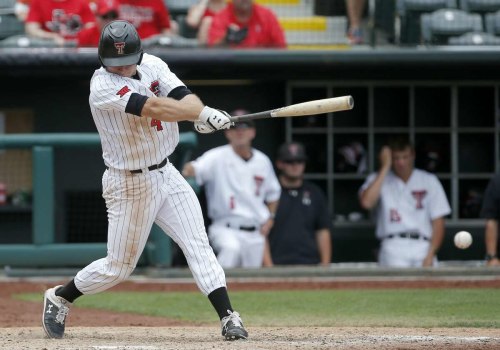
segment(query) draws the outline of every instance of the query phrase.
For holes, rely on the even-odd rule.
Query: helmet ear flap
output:
[[[137,65],[140,65],[142,61],[144,52],[141,50],[141,52],[139,60],[137,63]]]

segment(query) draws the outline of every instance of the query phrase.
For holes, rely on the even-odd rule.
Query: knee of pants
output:
[[[108,270],[108,275],[113,276],[119,282],[120,282],[126,279],[131,275],[134,270],[136,266],[131,264],[116,260],[109,260],[108,258],[108,263],[110,268]]]

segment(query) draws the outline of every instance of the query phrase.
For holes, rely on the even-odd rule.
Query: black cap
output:
[[[129,22],[122,20],[118,20],[111,22],[104,27],[101,33],[98,49],[99,58],[103,66],[123,66],[135,64],[139,64],[142,58],[143,52],[140,38],[134,26]]]
[[[307,161],[307,158],[304,147],[301,143],[295,142],[290,142],[281,145],[278,151],[277,159],[283,161]]]

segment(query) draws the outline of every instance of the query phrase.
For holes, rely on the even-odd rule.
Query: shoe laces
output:
[[[69,312],[69,307],[68,307],[64,304],[67,303],[66,301],[59,297],[58,297],[61,303],[59,306],[58,311],[56,315],[56,322],[58,322],[63,325],[64,325],[65,318],[66,318]]]
[[[230,321],[232,322],[235,327],[243,327],[241,318],[238,312],[234,311],[232,313],[229,309],[228,312],[230,314],[222,319],[223,325],[224,327]]]

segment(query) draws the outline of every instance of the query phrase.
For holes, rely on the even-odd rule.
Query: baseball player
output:
[[[98,48],[98,52],[102,67],[96,70],[91,80],[89,101],[92,115],[101,139],[104,161],[107,168],[102,177],[103,192],[108,214],[108,233],[107,256],[93,262],[84,268],[66,285],[50,288],[44,293],[43,327],[49,338],[62,338],[64,333],[66,317],[74,300],[83,294],[88,295],[104,291],[126,279],[133,271],[143,250],[153,223],[158,224],[182,248],[199,289],[207,296],[221,318],[222,334],[227,340],[247,338],[247,332],[244,328],[239,314],[233,310],[227,293],[225,275],[209,244],[199,203],[191,187],[169,161],[168,157],[175,149],[179,139],[178,121],[193,121],[197,130],[205,133],[229,128],[231,124],[227,113],[205,106],[170,70],[167,64],[155,56],[143,53],[140,39],[135,28],[128,21],[112,21],[102,31]]]
[[[444,236],[444,216],[450,214],[451,209],[441,184],[435,175],[419,169],[414,168],[415,153],[412,145],[406,140],[397,139],[389,146],[384,146],[380,153],[380,170],[376,173],[369,175],[359,192],[360,205],[366,209],[377,208],[377,221],[376,234],[381,243],[379,254],[379,265],[389,267],[405,267],[432,266],[437,264],[436,254],[442,243]]]
[[[223,268],[246,267],[262,267],[263,261],[265,238],[273,225],[281,190],[271,162],[265,154],[250,146],[257,132],[252,121],[238,122],[235,127],[224,131],[229,144],[211,149],[194,161],[186,164],[183,170],[183,175],[187,177],[195,176],[198,185],[205,185],[208,210],[208,215],[212,222],[208,231],[210,240],[217,253],[217,257]]]

